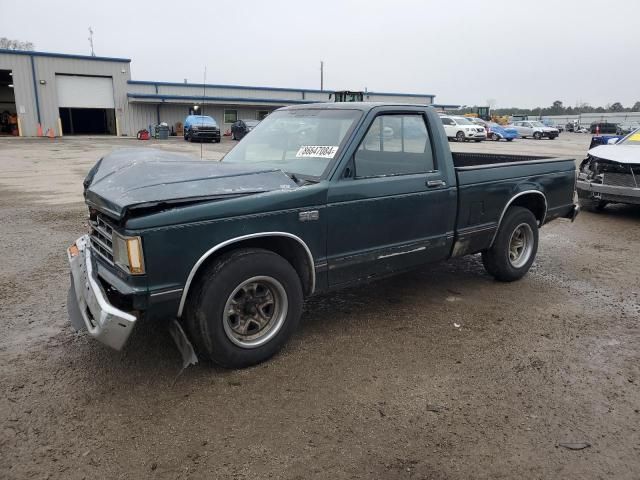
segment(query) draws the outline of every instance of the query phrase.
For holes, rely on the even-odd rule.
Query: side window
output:
[[[237,122],[238,118],[237,117],[237,110],[229,110],[225,109],[224,112],[224,123],[233,123]]]
[[[425,173],[434,169],[433,156],[427,128],[423,116],[419,114],[405,114],[401,115],[381,115],[376,117],[362,141],[354,157],[356,178]]]
[[[442,123],[445,125],[452,125],[455,123],[449,118],[441,118]]]

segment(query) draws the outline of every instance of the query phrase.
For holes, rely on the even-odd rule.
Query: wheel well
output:
[[[300,279],[303,291],[306,297],[313,292],[315,275],[313,262],[304,246],[298,241],[292,238],[283,236],[266,236],[247,239],[232,243],[221,248],[212,253],[199,267],[189,287],[193,286],[205,268],[222,255],[231,251],[243,248],[258,248],[271,251],[286,259],[293,267],[296,271]]]
[[[534,215],[538,221],[541,227],[546,215],[547,206],[545,197],[540,193],[527,193],[516,198],[511,202],[509,206],[520,206],[529,209]]]

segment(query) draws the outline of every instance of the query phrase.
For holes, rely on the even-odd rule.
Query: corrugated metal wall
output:
[[[66,74],[111,77],[113,81],[114,99],[117,118],[121,132],[129,131],[127,110],[128,106],[127,89],[127,83],[130,78],[129,61],[102,61],[98,58],[74,58],[32,54],[14,54],[0,53],[0,69],[6,69],[14,71],[14,88],[18,113],[22,126],[22,133],[26,136],[36,135],[38,120],[34,90],[34,80],[31,63],[33,58],[33,67],[40,111],[40,122],[45,133],[51,127],[55,133],[59,134],[58,126],[59,110],[56,85],[56,74]],[[24,106],[24,114],[20,111]]]
[[[11,70],[13,74],[14,92],[17,111],[22,130],[22,135],[35,135],[37,127],[37,121],[36,104],[32,77],[32,73],[30,57],[21,55],[5,54],[0,54],[0,69],[5,70]]]

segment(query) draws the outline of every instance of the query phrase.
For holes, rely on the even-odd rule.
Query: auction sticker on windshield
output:
[[[297,158],[307,157],[326,158],[333,159],[338,149],[338,146],[301,146],[298,151],[296,155]]]

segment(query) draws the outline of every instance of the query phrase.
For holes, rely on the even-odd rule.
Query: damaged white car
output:
[[[603,209],[608,203],[620,203],[640,205],[640,128],[614,144],[600,145],[589,150],[587,158],[580,164],[577,183],[577,189],[580,205],[584,208],[598,211]]]

